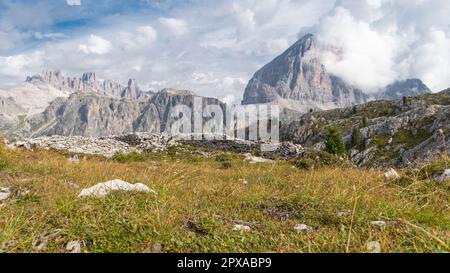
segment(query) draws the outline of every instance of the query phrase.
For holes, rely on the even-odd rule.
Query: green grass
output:
[[[421,130],[418,130],[416,134],[414,134],[410,131],[406,130],[400,130],[393,138],[393,144],[404,144],[409,148],[413,147],[420,144],[432,136],[431,135],[427,130]]]
[[[0,205],[0,252],[36,252],[32,243],[42,235],[59,231],[50,240],[45,252],[63,252],[68,241],[77,240],[84,241],[83,252],[146,252],[157,246],[165,252],[366,252],[368,241],[380,241],[383,252],[448,252],[450,241],[449,213],[450,189],[448,184],[438,185],[426,177],[421,177],[412,173],[404,175],[409,179],[404,183],[399,181],[385,183],[382,172],[326,165],[310,170],[295,168],[292,163],[280,161],[275,164],[251,164],[244,161],[242,155],[206,150],[213,155],[207,158],[190,147],[178,147],[169,151],[144,155],[118,155],[111,159],[91,157],[76,163],[67,160],[69,154],[49,151],[0,150],[0,158],[6,162],[0,170],[0,187],[12,187],[15,196]],[[81,189],[113,179],[144,183],[155,190],[158,194],[128,193],[113,193],[104,198],[76,198]],[[303,223],[315,228],[311,233],[299,233],[293,230],[294,225]],[[251,232],[233,232],[233,225],[242,223],[251,226]],[[392,220],[388,226],[382,229],[371,226],[370,221]],[[334,161],[323,154],[317,154],[315,158]],[[230,162],[230,167],[223,168],[223,162]]]

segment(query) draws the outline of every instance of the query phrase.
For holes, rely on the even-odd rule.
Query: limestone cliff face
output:
[[[145,92],[140,89],[135,79],[130,79],[126,87],[116,82],[109,80],[98,80],[96,73],[92,72],[84,73],[81,78],[72,77],[64,77],[60,71],[44,71],[40,74],[31,77],[27,77],[26,82],[38,85],[44,83],[49,84],[49,85],[62,91],[73,93],[74,92],[89,92],[96,93],[100,95],[117,97],[133,99],[148,98],[151,92]]]
[[[186,91],[168,90],[164,90],[159,92],[150,99],[144,100],[139,100],[123,99],[114,97],[102,96],[92,93],[88,93],[78,92],[73,94],[67,99],[62,98],[54,101],[50,105],[43,113],[33,116],[27,119],[28,125],[28,135],[33,137],[57,135],[70,136],[101,137],[115,135],[121,135],[140,132],[155,133],[163,133],[175,120],[170,118],[171,110],[177,105],[185,105],[192,109],[194,103],[194,99],[198,98],[204,106],[212,104],[221,106],[224,110],[225,105],[216,99],[200,97],[191,92]]]
[[[340,107],[363,103],[367,101],[367,97],[362,91],[347,84],[340,79],[328,73],[320,60],[316,41],[313,35],[309,34],[302,38],[281,55],[258,71],[250,81],[245,91],[244,96],[243,104],[252,104],[273,102],[282,99],[297,101],[307,104],[315,105],[324,108]]]

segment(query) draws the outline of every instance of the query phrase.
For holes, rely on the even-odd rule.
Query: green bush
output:
[[[368,117],[367,115],[364,115],[362,119],[362,123],[361,128],[365,128],[369,126],[369,122]]]
[[[221,164],[221,168],[224,169],[228,169],[232,167],[232,159],[231,155],[227,154],[220,154],[215,157],[215,160]]]
[[[346,151],[342,135],[338,130],[336,127],[329,127],[327,130],[325,139],[326,151],[331,154],[338,155],[342,155],[346,154],[347,151]]]
[[[297,168],[309,171],[314,170],[316,164],[315,160],[308,158],[303,158],[295,161],[294,164]]]
[[[354,129],[352,132],[351,139],[349,145],[350,148],[355,148],[361,150],[362,146],[363,146],[362,144],[361,135],[359,129]]]

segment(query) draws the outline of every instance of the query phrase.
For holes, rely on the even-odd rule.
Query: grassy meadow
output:
[[[83,252],[280,252],[371,252],[368,242],[379,242],[382,252],[448,252],[450,243],[450,184],[439,185],[431,180],[430,166],[417,171],[405,171],[401,180],[386,182],[382,171],[357,169],[349,167],[325,166],[302,170],[291,162],[279,161],[274,164],[249,164],[241,155],[209,150],[200,150],[188,147],[173,148],[169,151],[142,155],[118,155],[110,159],[92,156],[76,161],[68,160],[74,155],[50,150],[30,151],[0,147],[0,187],[11,187],[13,196],[0,204],[0,252],[66,252],[66,243],[76,240],[83,242]],[[112,179],[120,179],[132,183],[140,182],[155,190],[157,194],[115,192],[104,198],[76,198],[82,189]],[[308,232],[293,230],[296,224],[306,224],[314,229]],[[235,231],[234,225],[249,225],[250,231]],[[439,161],[437,167],[450,167],[449,161]],[[372,225],[372,221],[385,221],[385,226]],[[39,240],[47,243],[41,248],[36,246]]]

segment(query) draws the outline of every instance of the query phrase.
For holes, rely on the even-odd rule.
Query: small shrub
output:
[[[362,144],[361,135],[359,129],[354,129],[352,132],[351,139],[349,145],[350,148],[355,148],[361,150],[362,146],[363,146]]]
[[[316,163],[313,159],[307,158],[303,158],[295,161],[294,164],[297,168],[309,171],[314,170]]]
[[[408,97],[404,96],[403,95],[402,102],[403,100],[403,105],[408,105]]]
[[[326,151],[331,154],[338,155],[343,155],[347,152],[346,151],[342,135],[338,130],[336,127],[331,127],[327,130],[325,143],[326,147]]]
[[[215,160],[221,164],[221,168],[224,169],[228,169],[232,167],[232,157],[228,154],[220,154],[215,157]]]
[[[0,170],[3,170],[7,168],[8,167],[8,163],[0,154]]]
[[[369,126],[369,121],[367,115],[364,115],[362,119],[362,123],[361,128],[365,128]]]

